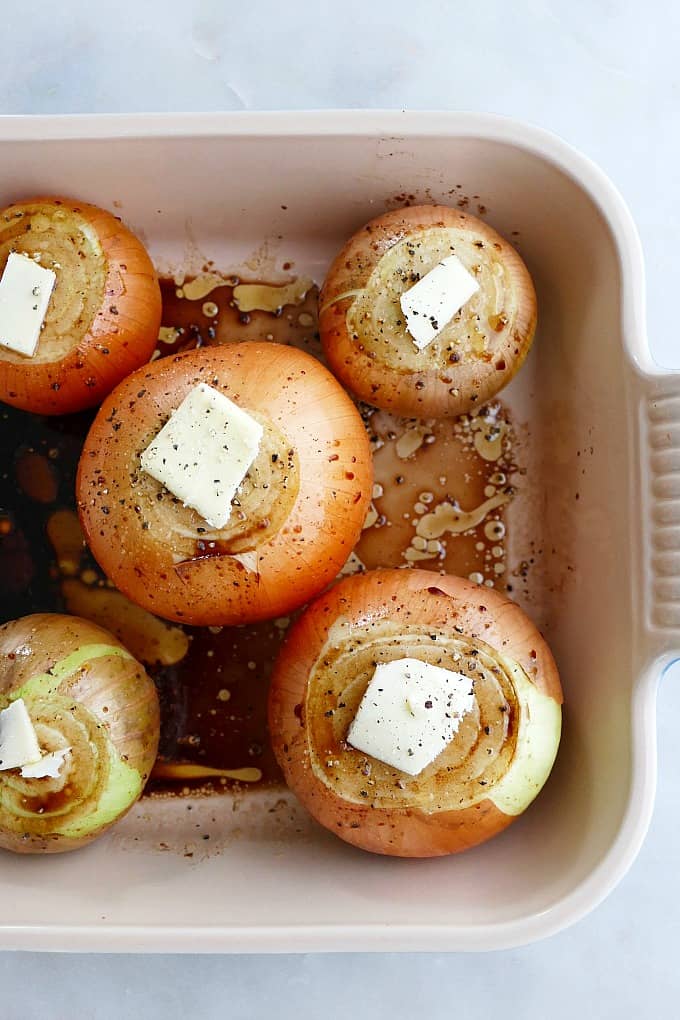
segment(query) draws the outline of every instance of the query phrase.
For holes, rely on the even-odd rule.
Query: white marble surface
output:
[[[219,0],[119,0],[114,6],[76,0],[34,6],[3,0],[3,56],[0,65],[0,113],[22,113],[358,106],[463,109],[500,112],[532,121],[561,134],[600,163],[621,188],[637,219],[646,251],[649,282],[649,324],[654,352],[661,363],[680,367],[676,304],[680,263],[680,216],[675,193],[680,155],[680,74],[677,69],[680,9],[672,0],[648,0],[644,6],[627,0],[471,0],[347,0],[342,4],[255,0],[239,6]],[[493,955],[244,957],[84,957],[0,954],[1,1016],[10,1020],[85,1018],[261,1017],[270,1009],[283,1018],[333,1016],[350,1009],[355,1019],[398,1016],[487,1018],[496,1012],[527,1018],[640,1018],[677,1015],[677,950],[680,939],[680,782],[680,745],[674,720],[680,716],[680,668],[666,674],[659,696],[659,785],[657,807],[647,842],[628,877],[601,908],[574,928],[538,945]]]

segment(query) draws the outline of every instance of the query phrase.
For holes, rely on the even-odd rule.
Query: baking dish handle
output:
[[[643,524],[647,531],[643,545],[645,561],[648,630],[653,658],[661,657],[665,664],[680,657],[680,371],[649,376],[641,423],[641,495],[643,502]]]

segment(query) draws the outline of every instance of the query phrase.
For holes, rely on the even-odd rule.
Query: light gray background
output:
[[[557,132],[598,161],[619,186],[635,214],[647,255],[650,341],[659,362],[680,368],[679,325],[680,215],[677,202],[680,158],[680,6],[663,0],[472,0],[348,0],[335,4],[297,0],[248,0],[241,4],[215,0],[122,0],[101,4],[71,0],[30,5],[23,0],[0,0],[3,28],[0,67],[0,113],[346,107],[395,107],[492,111],[527,119]],[[353,1020],[394,1016],[489,1018],[495,1014],[540,1020],[667,1017],[678,1016],[680,927],[680,738],[680,668],[664,676],[659,695],[659,785],[656,811],[647,842],[630,874],[604,905],[573,929],[535,946],[491,955],[216,957],[80,957],[0,954],[0,1017],[7,1020],[228,1018],[337,1016],[349,1010]]]

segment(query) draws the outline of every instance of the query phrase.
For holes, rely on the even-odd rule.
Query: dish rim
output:
[[[585,916],[607,896],[629,870],[644,839],[652,813],[656,781],[656,689],[661,676],[678,655],[661,645],[632,686],[631,782],[627,808],[616,838],[594,870],[567,894],[546,909],[500,923],[464,925],[394,925],[206,926],[52,925],[0,926],[0,948],[106,951],[212,952],[457,950],[464,951],[512,948],[555,933]],[[633,219],[618,189],[592,160],[550,131],[515,119],[488,113],[390,110],[298,110],[294,111],[244,111],[195,113],[15,115],[0,116],[0,142],[71,141],[216,137],[318,137],[339,135],[417,140],[435,137],[469,137],[508,144],[541,158],[573,180],[590,198],[607,224],[615,244],[621,276],[620,316],[624,348],[632,370],[652,386],[660,379],[676,378],[680,395],[680,372],[666,371],[655,363],[649,349],[645,321],[645,276],[641,244]]]

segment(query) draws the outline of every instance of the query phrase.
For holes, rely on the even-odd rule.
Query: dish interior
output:
[[[152,948],[160,942],[140,929],[221,931],[222,946],[237,948],[249,929],[321,926],[332,934],[307,948],[330,948],[333,932],[344,926],[440,926],[445,929],[504,924],[549,910],[590,875],[616,841],[631,797],[634,661],[630,555],[631,403],[621,332],[620,259],[604,217],[580,185],[542,157],[510,144],[471,137],[274,136],[3,142],[5,174],[3,204],[33,193],[66,193],[115,209],[146,243],[161,272],[200,272],[208,260],[221,270],[276,282],[290,277],[283,264],[321,283],[327,264],[348,235],[370,218],[405,201],[462,203],[516,243],[536,282],[540,329],[529,361],[501,397],[510,409],[526,473],[508,513],[509,561],[517,569],[513,593],[543,630],[557,658],[565,691],[564,736],[555,769],[544,791],[522,819],[490,844],[454,858],[419,862],[377,858],[348,847],[316,826],[280,788],[216,796],[143,800],[114,832],[84,851],[47,860],[3,857],[0,883],[5,927],[93,927],[104,936],[117,926],[138,929],[128,948]]]

